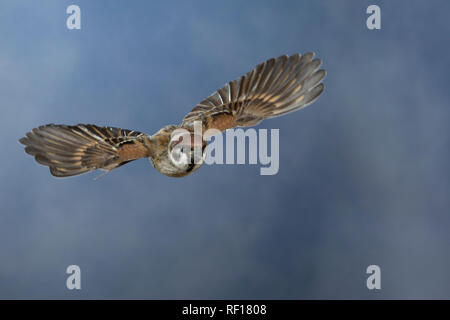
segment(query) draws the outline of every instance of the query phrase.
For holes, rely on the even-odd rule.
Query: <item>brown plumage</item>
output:
[[[326,74],[325,70],[317,70],[321,64],[320,59],[314,59],[314,53],[308,53],[302,56],[298,54],[290,56],[285,55],[278,58],[273,58],[257,66],[251,71],[239,78],[226,84],[195,107],[183,119],[182,125],[186,126],[197,120],[202,121],[207,129],[216,128],[222,131],[226,129],[238,126],[246,127],[255,125],[264,119],[275,117],[297,110],[310,104],[320,95],[324,88],[321,81]]]
[[[25,146],[26,153],[34,156],[37,162],[50,168],[51,174],[57,177],[67,177],[98,169],[108,171],[140,158],[149,158],[157,170],[169,176],[178,177],[188,175],[200,167],[206,151],[206,129],[217,129],[221,131],[238,126],[245,127],[256,125],[264,119],[275,117],[292,112],[306,106],[316,100],[325,88],[321,82],[326,73],[318,69],[322,62],[318,59],[314,59],[314,53],[308,53],[303,55],[297,54],[272,59],[260,64],[243,76],[226,84],[192,109],[185,117],[179,126],[171,125],[164,127],[152,136],[139,132],[117,128],[81,124],[73,126],[51,124],[35,128],[19,141]],[[194,124],[198,120],[202,125],[201,146],[190,143],[194,140]],[[178,163],[175,159],[185,152],[191,163]],[[185,129],[189,133],[178,135],[176,144],[171,138],[177,129]],[[204,154],[202,159],[195,159],[194,147]]]
[[[70,126],[49,124],[34,129],[19,141],[25,145],[25,152],[35,157],[36,161],[49,167],[52,174],[58,177],[63,177],[75,175],[97,169],[111,170],[133,160],[151,156],[151,148],[147,147],[149,139],[147,135],[138,132],[116,128],[106,127],[100,127],[93,125],[82,125]]]

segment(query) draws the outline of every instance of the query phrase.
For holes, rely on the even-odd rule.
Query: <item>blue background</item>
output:
[[[11,1],[0,2],[0,298],[153,298],[255,298],[288,299],[309,298],[450,298],[450,175],[449,44],[448,1],[153,1]],[[328,73],[324,94],[312,106],[292,114],[263,122],[258,128],[280,128],[280,172],[274,176],[259,176],[259,165],[205,165],[194,174],[182,179],[167,178],[155,170],[144,158],[94,181],[95,173],[67,179],[57,179],[25,153],[17,140],[32,128],[45,123],[93,123],[153,133],[166,124],[176,124],[196,104],[226,82],[235,79],[259,63],[274,56],[315,51]],[[83,290],[66,290],[66,267],[72,264],[81,266]],[[381,5],[382,30],[371,31],[366,28],[366,7],[371,4]],[[66,7],[72,3],[81,6],[82,30],[66,29]],[[381,291],[366,289],[366,267],[372,264],[381,266]]]

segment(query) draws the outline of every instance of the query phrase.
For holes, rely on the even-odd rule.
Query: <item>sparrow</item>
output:
[[[65,125],[47,124],[33,129],[18,141],[25,146],[25,152],[34,157],[37,162],[49,168],[52,175],[56,177],[68,177],[99,169],[108,172],[134,160],[147,157],[155,168],[163,174],[172,177],[183,177],[196,171],[202,164],[206,156],[207,143],[209,138],[205,133],[210,129],[221,131],[236,127],[248,127],[257,125],[264,119],[280,116],[300,109],[314,102],[324,90],[322,80],[326,74],[326,70],[320,69],[321,61],[312,53],[301,54],[285,55],[267,60],[239,78],[226,84],[197,105],[187,114],[179,125],[167,125],[152,135],[130,130],[113,127],[104,127],[91,124]],[[200,135],[194,128],[196,123],[201,125]]]

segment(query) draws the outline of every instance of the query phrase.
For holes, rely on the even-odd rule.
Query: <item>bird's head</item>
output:
[[[203,163],[206,156],[206,141],[204,141],[201,135],[196,135],[193,131],[183,128],[175,128],[171,127],[164,131],[166,141],[163,148],[162,153],[159,157],[152,159],[155,168],[165,175],[175,177],[182,177],[190,174],[197,170]]]

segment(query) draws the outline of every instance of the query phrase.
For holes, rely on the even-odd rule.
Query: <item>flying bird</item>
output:
[[[319,69],[322,60],[314,58],[314,53],[285,55],[267,60],[239,78],[226,84],[197,105],[187,114],[179,125],[168,125],[151,135],[135,131],[111,127],[103,127],[90,124],[66,125],[47,124],[33,129],[18,141],[25,146],[25,152],[33,156],[38,163],[49,167],[51,174],[56,177],[68,177],[99,169],[108,172],[131,161],[142,158],[148,158],[156,169],[167,176],[182,177],[191,174],[200,167],[205,158],[208,138],[204,133],[209,129],[225,130],[236,127],[247,127],[256,125],[264,119],[280,116],[300,109],[314,102],[324,90],[322,80],[326,74],[325,70]],[[194,123],[201,123],[201,136],[194,131]],[[178,129],[185,129],[180,133],[176,133]],[[179,161],[183,157],[189,161]]]

